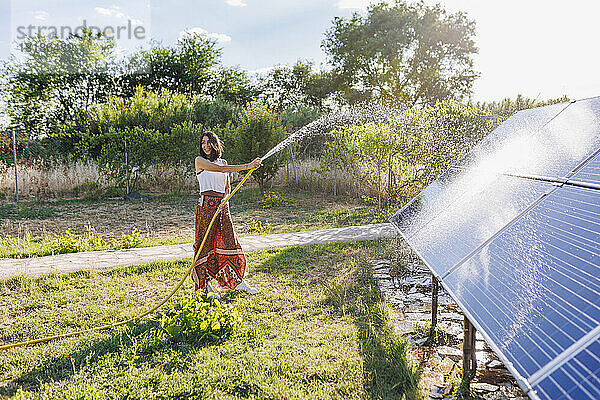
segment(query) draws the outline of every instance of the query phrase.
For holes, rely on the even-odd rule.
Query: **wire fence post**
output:
[[[337,131],[334,131],[334,196],[337,196]]]
[[[126,178],[126,195],[129,195],[129,177],[128,162],[127,143],[126,136],[124,136],[125,154],[125,158]]]
[[[298,178],[297,173],[294,156],[293,154],[292,145],[290,144],[289,148],[291,156],[292,164],[295,178],[296,184],[297,186],[298,184]]]
[[[16,136],[14,128],[12,131],[13,149],[14,168],[15,174],[15,187],[16,201],[18,204],[19,200],[18,179],[17,164],[16,140]]]

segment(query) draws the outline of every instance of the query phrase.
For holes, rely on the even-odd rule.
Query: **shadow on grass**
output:
[[[418,388],[419,374],[417,366],[412,363],[407,341],[400,335],[395,332],[390,320],[389,311],[377,284],[372,275],[369,265],[362,260],[356,262],[353,273],[342,280],[326,285],[328,295],[325,302],[334,308],[338,313],[352,317],[358,329],[358,336],[363,359],[364,379],[364,389],[372,399],[420,399]]]
[[[45,383],[58,382],[68,379],[79,371],[98,362],[103,358],[111,357],[130,366],[139,365],[145,362],[156,352],[168,350],[180,353],[178,359],[184,360],[191,350],[221,343],[217,341],[203,341],[195,343],[171,340],[160,328],[158,321],[152,320],[142,322],[137,322],[115,331],[110,337],[87,346],[69,354],[62,355],[48,360],[41,366],[25,374],[12,378],[11,383],[0,388],[0,396],[14,396],[19,388],[26,392],[38,392]],[[176,364],[170,368],[179,368]],[[165,373],[170,373],[167,367]]]

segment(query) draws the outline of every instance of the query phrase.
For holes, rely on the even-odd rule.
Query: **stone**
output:
[[[454,359],[462,359],[462,351],[456,348],[448,346],[441,346],[436,348],[437,353],[441,356],[450,357]]]
[[[422,346],[427,342],[428,338],[420,338],[418,339],[411,339],[411,343],[415,346]]]
[[[444,357],[440,363],[438,365],[439,370],[445,375],[449,375],[452,371],[454,368],[456,364],[454,361],[447,357]]]
[[[484,392],[494,392],[498,390],[499,388],[498,386],[482,382],[478,382],[476,383],[472,383],[471,386],[472,389],[477,391]]]
[[[444,395],[443,389],[440,388],[436,386],[434,386],[431,390],[429,397],[432,399],[443,399]]]
[[[438,319],[441,320],[460,321],[458,322],[464,321],[464,317],[461,314],[453,312],[443,312],[438,314]]]
[[[402,335],[406,335],[409,334],[414,333],[414,328],[412,323],[407,321],[398,321],[395,325],[396,330]]]

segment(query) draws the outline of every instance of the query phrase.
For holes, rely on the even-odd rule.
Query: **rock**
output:
[[[437,353],[441,356],[452,357],[450,358],[455,359],[459,360],[462,359],[462,351],[456,348],[448,346],[441,346],[436,348]]]
[[[391,280],[392,278],[387,274],[373,273],[374,278],[379,279]]]
[[[445,374],[443,375],[449,375],[452,371],[454,368],[456,364],[454,361],[447,357],[444,357],[440,363],[438,365],[439,371]]]
[[[457,336],[463,333],[463,328],[460,324],[453,322],[446,321],[442,321],[438,323],[438,327],[448,334],[453,336]]]
[[[373,271],[373,274],[376,275],[385,275],[389,276],[390,274],[390,270],[391,269],[383,267],[385,268],[379,268]]]
[[[430,314],[417,312],[406,312],[405,315],[406,320],[414,322],[430,322]]]
[[[497,360],[492,360],[485,366],[488,368],[502,368],[503,364],[503,363]]]
[[[427,342],[428,338],[420,338],[418,339],[412,339],[411,341],[414,346],[422,346]]]
[[[441,320],[446,320],[462,322],[464,319],[463,315],[459,314],[460,313],[448,312],[443,312],[438,314],[438,319]]]
[[[394,325],[397,332],[402,335],[407,335],[413,333],[414,333],[414,328],[412,323],[407,321],[402,320],[404,321],[399,321]]]
[[[472,389],[477,391],[484,392],[494,392],[498,390],[499,388],[498,386],[486,383],[480,382],[476,382],[478,383],[472,383],[471,386]]]
[[[434,386],[431,391],[429,395],[430,398],[433,399],[443,399],[444,395],[443,389],[440,388],[436,386]]]

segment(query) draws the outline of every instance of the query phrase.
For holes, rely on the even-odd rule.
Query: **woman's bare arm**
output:
[[[197,174],[203,170],[226,173],[229,172],[234,172],[241,171],[254,168],[258,168],[260,165],[260,160],[261,159],[257,158],[250,163],[245,164],[233,165],[220,165],[210,161],[198,155],[195,160],[195,167]]]

